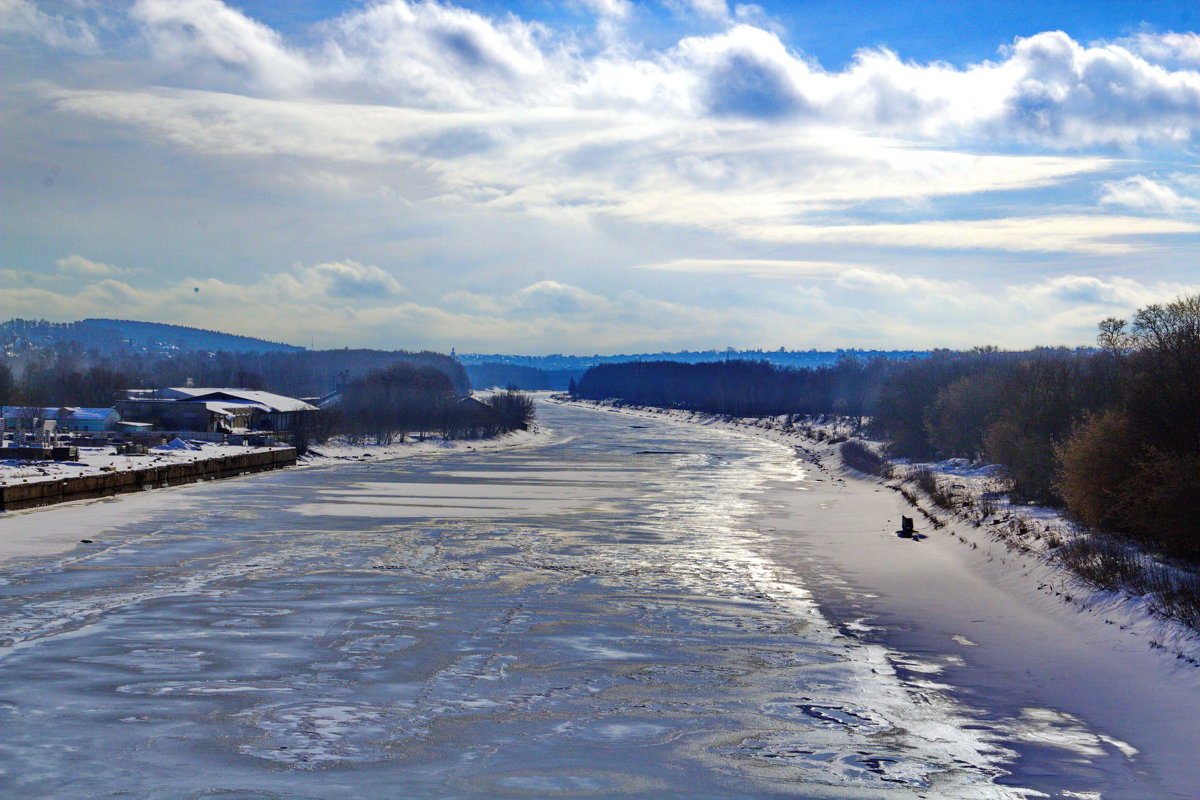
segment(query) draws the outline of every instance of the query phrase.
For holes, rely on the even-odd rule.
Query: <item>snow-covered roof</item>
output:
[[[172,387],[164,391],[164,394],[172,394],[181,399],[218,401],[224,399],[245,404],[254,405],[265,411],[274,412],[316,411],[316,407],[301,400],[263,391],[239,389],[219,388]]]
[[[262,408],[261,404],[247,403],[238,403],[222,401],[187,401],[203,404],[210,412],[223,413],[243,410],[248,411]]]

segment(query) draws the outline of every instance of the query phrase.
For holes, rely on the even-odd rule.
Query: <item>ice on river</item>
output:
[[[200,514],[175,521],[168,512],[130,524],[117,536],[58,558],[9,564],[0,632],[0,781],[12,797],[660,797],[1021,798],[1028,793],[1001,783],[1014,731],[1079,757],[1120,746],[1049,710],[1032,709],[1002,734],[947,698],[929,664],[920,682],[899,679],[893,653],[842,634],[826,621],[797,578],[764,558],[754,522],[766,480],[801,480],[800,467],[787,449],[721,432],[661,424],[643,426],[571,409],[545,409],[560,434],[538,448],[284,472],[204,488]]]

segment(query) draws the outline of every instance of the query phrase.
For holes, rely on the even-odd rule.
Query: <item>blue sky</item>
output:
[[[6,163],[0,206],[0,315],[67,319],[106,315],[182,323],[329,347],[352,346],[579,353],[718,347],[912,347],[1091,343],[1097,320],[1200,289],[1200,174],[1195,167],[1200,108],[1200,24],[1194,3],[1041,3],[835,2],[732,4],[717,0],[599,0],[496,2],[145,0],[126,2],[0,0],[0,111]]]

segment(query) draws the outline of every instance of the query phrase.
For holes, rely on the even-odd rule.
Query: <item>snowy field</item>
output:
[[[905,502],[892,490],[847,476],[829,455],[719,428],[543,405],[544,434],[520,448],[432,453],[400,460],[328,460],[321,469],[286,470],[1,519],[0,528],[26,519],[94,541],[55,555],[8,560],[0,590],[0,780],[16,796],[190,798],[464,797],[819,798],[1194,798],[1200,732],[1187,712],[1200,698],[1195,672],[1126,632],[1033,587],[1038,576],[956,540],[952,527],[916,544],[893,535]]]

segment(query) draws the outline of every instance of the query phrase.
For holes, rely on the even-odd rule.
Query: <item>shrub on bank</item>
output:
[[[840,454],[843,461],[846,465],[865,473],[887,478],[892,476],[892,470],[890,461],[865,444],[858,440],[848,440],[842,442],[840,446]]]

